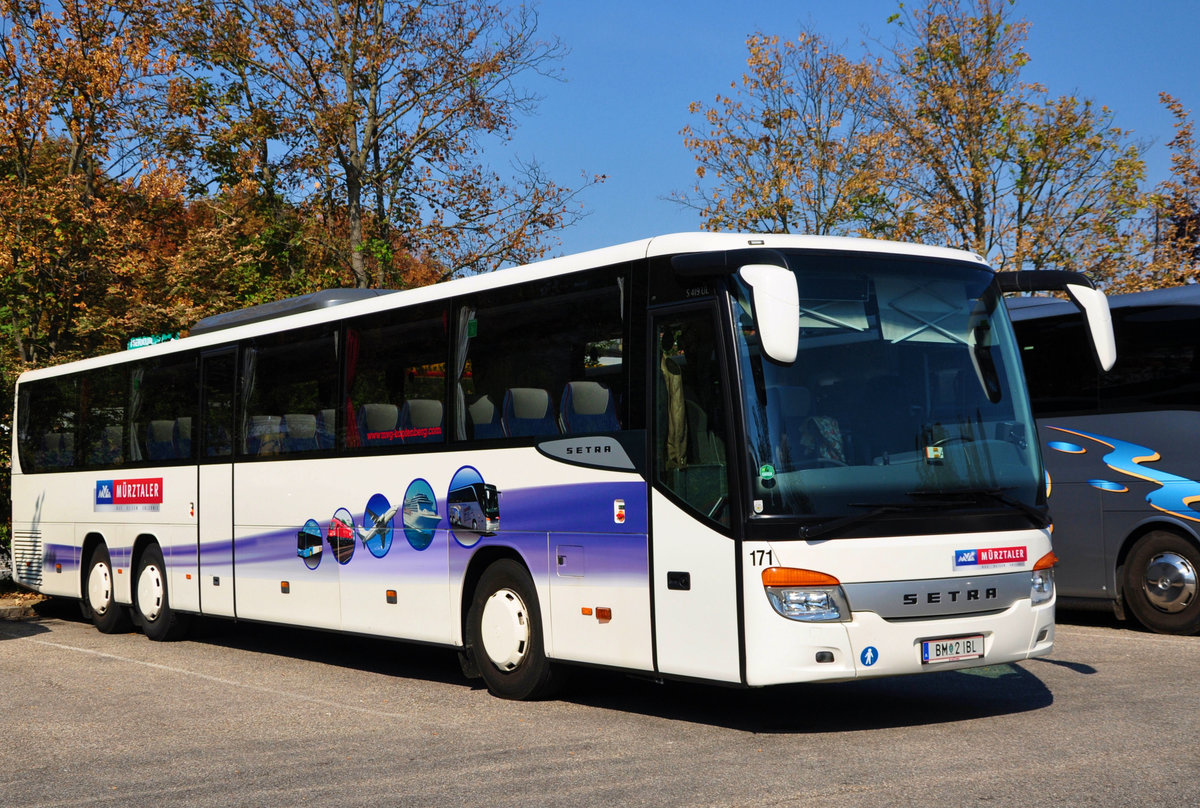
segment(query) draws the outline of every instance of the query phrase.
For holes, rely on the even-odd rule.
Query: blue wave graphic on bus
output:
[[[1103,461],[1109,468],[1133,478],[1161,486],[1147,495],[1146,500],[1152,507],[1180,518],[1200,522],[1200,511],[1192,507],[1192,503],[1200,501],[1200,482],[1143,465],[1160,460],[1162,456],[1153,449],[1116,438],[1082,431],[1050,426],[1056,431],[1088,439],[1106,446],[1112,450],[1103,456]],[[1128,488],[1119,484],[1101,480],[1088,480],[1095,487],[1120,493],[1127,492]],[[1051,443],[1050,447],[1063,451]]]

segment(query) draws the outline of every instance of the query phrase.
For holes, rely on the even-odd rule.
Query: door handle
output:
[[[682,571],[668,571],[667,576],[667,589],[672,590],[689,591],[691,587],[690,573]]]

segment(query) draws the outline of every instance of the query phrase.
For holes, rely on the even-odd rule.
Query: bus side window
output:
[[[225,351],[202,358],[203,433],[202,457],[230,457],[233,452],[233,436],[234,426],[233,395],[236,373],[234,351]]]
[[[72,468],[75,464],[75,444],[78,398],[75,378],[67,377],[28,383],[21,387],[21,400],[23,424],[19,425],[19,448],[23,471],[41,471]]]
[[[327,325],[300,329],[254,338],[243,350],[239,420],[243,430],[242,453],[249,456],[272,456],[318,451],[321,447],[316,432],[316,417],[336,404],[338,380],[337,332],[335,327]]]
[[[445,393],[447,347],[446,310],[442,304],[416,306],[355,319],[347,327],[344,387],[347,392],[343,407],[344,444],[349,448],[385,449],[443,442],[446,422],[444,401]]]
[[[655,364],[655,439],[658,482],[704,516],[725,525],[729,524],[724,398],[721,388],[721,376],[711,311],[706,309],[672,315],[658,320],[656,327],[658,354]]]
[[[524,284],[459,308],[456,318],[456,348],[458,440],[547,438],[559,435],[616,432],[627,425],[626,372],[624,353],[625,314],[623,268],[615,267],[578,275]]]

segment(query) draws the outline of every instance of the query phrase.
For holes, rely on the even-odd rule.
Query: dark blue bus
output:
[[[1087,361],[1088,337],[1074,306],[1051,298],[1018,298],[1007,301],[1023,360],[1049,480],[1054,549],[1061,561],[1056,571],[1059,600],[1065,605],[1113,607],[1118,617],[1132,616],[1149,629],[1170,635],[1200,632],[1200,349],[1200,286],[1185,286],[1109,297],[1117,348],[1117,364],[1105,374]]]

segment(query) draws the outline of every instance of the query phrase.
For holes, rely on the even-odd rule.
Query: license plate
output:
[[[971,635],[969,636],[947,638],[922,642],[922,662],[927,664],[949,662],[981,657],[984,655],[984,635]]]

